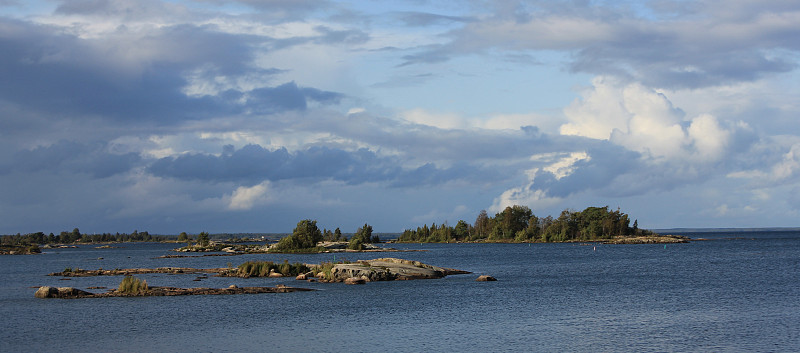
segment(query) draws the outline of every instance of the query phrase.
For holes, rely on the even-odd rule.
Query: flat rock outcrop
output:
[[[73,269],[67,269],[64,271],[47,274],[50,276],[77,277],[108,276],[120,276],[140,274],[193,274],[208,273],[221,274],[236,270],[235,269],[223,268],[200,269],[196,268],[169,267],[162,267],[153,269],[145,268],[121,269],[105,270],[101,269],[95,270]]]
[[[456,274],[467,274],[471,272],[434,266],[415,261],[393,258],[379,258],[379,259],[359,261],[352,263],[341,263],[333,265],[328,275],[317,265],[308,265],[313,271],[298,275],[291,273],[297,280],[307,280],[316,275],[317,279],[321,282],[342,282],[349,278],[363,278],[366,282],[377,281],[408,280],[419,279],[434,279]],[[145,268],[121,269],[105,270],[101,269],[95,270],[74,269],[68,268],[61,272],[50,273],[49,276],[61,276],[66,278],[73,277],[110,276],[123,276],[143,274],[211,274],[222,277],[251,277],[247,275],[240,274],[238,268],[212,268],[206,269],[175,267],[162,267],[153,269]],[[273,270],[261,276],[275,278],[288,276],[289,274],[282,274]]]
[[[362,250],[358,250],[348,249],[349,242],[320,242],[317,246],[325,248],[329,252],[405,252],[410,250],[400,250],[392,248],[386,248],[380,247],[370,243],[362,244],[363,248]]]
[[[689,243],[689,238],[684,236],[674,235],[660,235],[658,236],[647,236],[625,237],[617,237],[610,240],[603,242],[606,244],[659,244],[682,243]]]
[[[63,298],[76,297],[74,298],[92,296],[92,293],[71,287],[56,287],[44,286],[37,289],[35,293],[35,297],[40,298]]]
[[[467,274],[470,272],[434,266],[415,261],[392,258],[380,258],[380,259],[361,261],[355,263],[343,264],[336,264],[331,271],[331,276],[327,280],[335,282],[341,282],[351,278],[363,278],[369,281],[380,281],[442,278],[448,275],[459,274]]]
[[[115,289],[102,293],[93,293],[70,287],[53,287],[43,286],[38,289],[34,295],[38,298],[54,298],[67,299],[90,298],[125,297],[169,296],[194,295],[223,295],[246,294],[277,293],[285,293],[301,291],[314,291],[311,289],[284,286],[268,287],[243,287],[231,286],[227,288],[187,288],[165,287],[150,287],[148,290],[137,293],[121,293]]]
[[[360,284],[366,284],[367,282],[367,280],[363,278],[356,277],[352,277],[344,280],[344,283],[347,284],[351,285]]]

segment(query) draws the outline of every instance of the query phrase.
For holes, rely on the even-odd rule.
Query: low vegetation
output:
[[[41,250],[37,244],[30,244],[24,243],[22,244],[6,244],[0,245],[0,254],[14,255],[31,254],[37,254],[41,253]]]
[[[278,273],[284,276],[295,276],[309,272],[311,270],[307,265],[300,263],[289,264],[287,259],[282,263],[275,263],[271,261],[248,261],[238,266],[236,276],[241,277],[268,277],[272,273]]]
[[[322,273],[321,279],[326,279],[328,280],[333,279],[333,269],[335,265],[340,264],[349,264],[352,262],[345,260],[341,261],[335,262],[323,262],[318,265],[312,266],[312,270],[315,275]]]
[[[377,243],[381,241],[377,235],[373,236],[372,235],[373,230],[371,225],[364,224],[364,226],[358,228],[356,232],[352,237],[348,244],[348,249],[353,250],[364,250],[365,248],[364,244],[371,243]]]
[[[120,293],[128,294],[132,294],[136,295],[145,293],[150,290],[146,280],[141,280],[132,276],[125,276],[121,282],[117,290]]]

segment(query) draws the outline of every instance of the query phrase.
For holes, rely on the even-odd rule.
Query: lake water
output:
[[[210,277],[196,283],[194,275],[141,275],[150,284],[186,287],[269,286],[281,284],[318,289],[318,291],[278,294],[87,299],[69,300],[34,298],[34,286],[117,287],[122,277],[88,277],[64,281],[45,275],[71,266],[85,269],[177,266],[202,268],[234,266],[249,260],[262,260],[316,263],[333,260],[334,254],[298,255],[258,255],[161,259],[175,244],[120,244],[118,249],[96,249],[92,246],[47,250],[40,256],[0,256],[0,351],[123,352],[164,351],[221,352],[246,351],[303,351],[307,352],[444,351],[475,352],[567,351],[580,352],[617,351],[657,352],[674,351],[755,352],[800,351],[800,232],[750,232],[738,233],[689,234],[716,240],[667,245],[492,244],[392,244],[395,248],[427,250],[423,252],[340,254],[335,258],[351,260],[396,257],[475,272],[436,280],[376,282],[358,286],[304,282],[291,279],[246,279]],[[474,282],[481,273],[495,276],[498,282]]]

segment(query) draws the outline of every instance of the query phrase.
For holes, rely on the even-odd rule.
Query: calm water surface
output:
[[[317,352],[432,351],[496,352],[545,351],[716,351],[800,351],[800,233],[795,232],[690,234],[716,240],[670,245],[493,244],[399,244],[394,247],[427,250],[423,252],[335,255],[350,260],[392,256],[475,272],[436,280],[377,282],[361,286],[299,282],[292,279],[242,279],[210,277],[195,283],[195,275],[141,275],[149,284],[187,287],[268,286],[283,284],[319,289],[313,292],[228,296],[199,296],[62,300],[33,298],[34,286],[117,287],[121,277],[89,277],[63,281],[45,274],[76,266],[84,269],[176,266],[187,267],[222,267],[250,260],[262,260],[316,263],[333,260],[333,254],[303,255],[250,255],[226,257],[155,259],[175,246],[168,244],[123,244],[117,249],[96,249],[90,245],[74,249],[52,249],[39,256],[1,256],[0,266],[0,351],[127,352],[154,351],[313,351]],[[474,282],[480,273],[498,277],[498,282]]]

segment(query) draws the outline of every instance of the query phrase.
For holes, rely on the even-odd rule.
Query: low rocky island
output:
[[[607,240],[601,241],[605,244],[664,244],[685,243],[689,243],[690,239],[686,236],[674,235],[651,235],[649,236],[620,236]]]
[[[39,246],[35,244],[31,245],[25,244],[20,245],[0,245],[0,255],[21,255],[40,254],[41,250]]]
[[[448,268],[444,268],[430,265],[415,261],[392,258],[379,258],[379,259],[360,261],[352,263],[344,263],[334,264],[330,267],[322,266],[316,276],[322,281],[331,282],[345,282],[349,279],[359,279],[365,282],[376,281],[408,280],[421,279],[433,279],[442,278],[449,275],[464,274],[469,274],[470,272]]]
[[[232,285],[227,288],[187,288],[165,287],[148,287],[148,289],[134,292],[126,292],[119,289],[114,289],[101,293],[94,293],[71,287],[53,287],[47,286],[39,287],[35,293],[35,297],[40,298],[56,298],[67,299],[90,298],[127,297],[168,296],[195,295],[224,295],[247,294],[278,293],[285,293],[301,291],[312,291],[312,289],[282,286],[268,287],[239,287]]]
[[[227,288],[184,288],[148,286],[147,282],[132,276],[136,274],[213,274],[220,277],[237,277],[241,278],[262,277],[272,278],[293,276],[297,279],[311,282],[361,284],[374,281],[412,280],[421,279],[438,279],[449,275],[466,274],[471,272],[425,264],[417,261],[392,258],[380,258],[353,262],[324,263],[313,265],[299,263],[289,264],[287,260],[280,264],[269,261],[248,261],[236,267],[200,269],[196,268],[173,267],[102,270],[88,270],[68,268],[61,272],[50,273],[49,276],[77,277],[125,275],[120,287],[103,293],[94,293],[71,287],[39,287],[34,296],[40,298],[62,298],[66,299],[85,298],[159,296],[252,294],[265,293],[281,293],[312,290],[281,285],[274,287],[240,287],[232,285]]]
[[[158,268],[139,268],[103,270],[105,269],[88,270],[77,268],[66,268],[64,271],[51,273],[47,276],[78,277],[111,276],[125,276],[143,274],[218,274],[230,271],[235,271],[235,269],[229,268],[214,268],[206,269],[179,267],[162,267]]]
[[[429,265],[416,261],[393,258],[380,258],[353,262],[346,262],[314,264],[305,264],[299,263],[289,264],[287,260],[282,263],[276,263],[269,261],[249,261],[235,267],[200,269],[202,268],[172,267],[119,269],[103,270],[105,269],[89,270],[74,268],[67,268],[63,271],[51,273],[48,276],[77,277],[104,276],[127,276],[145,274],[212,274],[219,277],[237,277],[241,278],[262,277],[294,277],[301,280],[312,280],[322,282],[344,282],[349,278],[358,278],[367,281],[382,281],[442,278],[449,275],[471,273],[466,271]]]
[[[193,244],[171,250],[183,253],[201,253],[216,252],[212,254],[195,255],[197,256],[231,256],[249,254],[288,253],[332,253],[345,252],[349,253],[372,252],[413,252],[422,250],[402,250],[378,246],[370,243],[363,243],[357,248],[351,248],[350,242],[342,241],[323,241],[316,243],[315,247],[293,248],[285,248],[277,245],[279,243],[269,244],[232,244],[211,242],[206,245]],[[190,255],[166,255],[162,258],[195,257]]]

